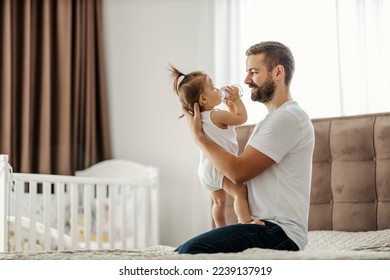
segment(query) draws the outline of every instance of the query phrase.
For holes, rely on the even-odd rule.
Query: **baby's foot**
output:
[[[265,225],[265,223],[263,221],[259,220],[253,220],[247,223],[248,224],[254,224],[261,225]]]

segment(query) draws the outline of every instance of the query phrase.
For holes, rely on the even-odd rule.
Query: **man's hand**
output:
[[[204,135],[202,129],[202,124],[200,114],[199,104],[195,102],[194,107],[194,114],[191,113],[184,108],[182,108],[183,113],[185,116],[189,127],[195,141],[198,142]]]

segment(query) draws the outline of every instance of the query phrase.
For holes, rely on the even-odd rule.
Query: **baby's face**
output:
[[[207,101],[207,107],[213,107],[218,105],[221,103],[221,99],[219,89],[218,89],[215,87],[211,78],[207,77],[203,89],[203,93],[204,97]]]

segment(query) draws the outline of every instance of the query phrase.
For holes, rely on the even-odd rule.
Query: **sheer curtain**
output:
[[[82,1],[60,0],[55,1],[47,0],[38,1],[28,0],[0,0],[0,153],[8,153],[15,172],[34,172],[53,174],[73,174],[75,170],[86,168],[94,163],[110,157],[108,118],[102,31],[102,21],[101,0],[88,0]]]
[[[340,91],[342,103],[341,112],[345,115],[386,111],[390,111],[390,81],[389,77],[390,71],[388,67],[390,64],[390,5],[389,1],[379,0],[338,0],[336,8],[338,19],[339,64],[340,78]]]
[[[248,47],[259,42],[269,40],[281,41],[291,48],[296,60],[296,70],[291,87],[292,95],[309,114],[313,118],[390,111],[390,84],[386,67],[389,63],[390,35],[390,1],[372,0],[316,0],[277,0],[273,1],[261,0],[215,0],[215,38],[216,44],[215,76],[216,84],[235,83],[242,83],[245,76],[245,52]],[[249,115],[248,123],[254,123],[264,118],[267,109],[261,104],[250,101],[249,92],[244,84],[244,99]]]

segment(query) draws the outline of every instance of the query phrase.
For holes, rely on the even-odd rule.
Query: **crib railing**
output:
[[[38,244],[43,251],[56,250],[91,248],[99,249],[104,248],[136,248],[158,244],[157,190],[158,184],[157,177],[153,176],[147,179],[130,182],[122,180],[114,180],[69,176],[34,174],[13,173],[7,155],[0,155],[0,251],[20,251],[25,250],[34,251],[38,250]],[[42,215],[37,215],[37,207],[42,207]],[[38,225],[42,227],[42,232],[37,231]],[[37,200],[43,201],[42,205],[38,205]],[[10,225],[14,226],[11,232]],[[38,234],[42,235],[39,240]],[[26,234],[26,223],[28,230]]]

